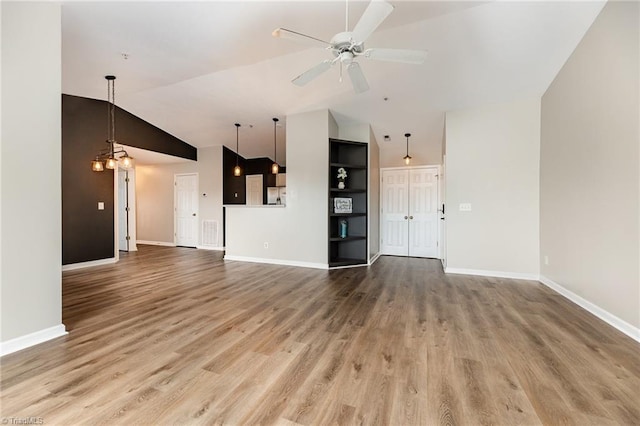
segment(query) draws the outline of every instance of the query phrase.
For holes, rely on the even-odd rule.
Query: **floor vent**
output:
[[[202,245],[212,247],[218,247],[218,221],[214,220],[204,220],[202,224]]]

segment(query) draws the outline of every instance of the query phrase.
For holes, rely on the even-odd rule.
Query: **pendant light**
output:
[[[406,165],[409,165],[411,161],[412,157],[410,156],[409,155],[409,137],[412,135],[409,133],[405,133],[405,135],[403,135],[407,138],[406,147],[406,156],[404,157],[404,161]]]
[[[104,76],[107,81],[107,89],[108,93],[107,100],[108,111],[107,120],[108,125],[107,132],[107,140],[108,148],[100,151],[92,162],[92,171],[101,172],[105,169],[116,169],[119,163],[122,168],[128,169],[133,166],[133,158],[129,156],[125,150],[120,147],[116,148],[115,131],[115,81],[116,77],[112,75]]]
[[[279,166],[277,162],[277,143],[276,132],[277,122],[280,120],[277,118],[273,118],[274,126],[274,162],[271,169],[272,173],[273,174],[277,175],[279,172]]]
[[[241,125],[239,123],[235,123],[236,129],[236,165],[233,172],[234,176],[241,176],[242,174],[242,170],[239,165],[239,152],[238,148],[239,144],[239,129]]]

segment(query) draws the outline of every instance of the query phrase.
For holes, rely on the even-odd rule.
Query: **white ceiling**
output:
[[[604,5],[604,1],[528,2],[394,1],[395,11],[367,41],[367,46],[425,49],[429,54],[425,65],[413,65],[359,60],[372,90],[356,96],[347,79],[339,84],[337,67],[302,88],[289,83],[292,78],[328,57],[329,52],[270,36],[275,27],[285,27],[327,40],[344,29],[345,3],[329,1],[233,1],[223,2],[63,2],[63,93],[106,100],[105,74],[116,74],[116,104],[198,148],[223,144],[235,150],[235,122],[240,122],[240,154],[246,157],[273,156],[273,116],[284,120],[286,115],[321,108],[331,108],[339,124],[357,121],[370,123],[382,148],[382,163],[404,156],[406,132],[412,132],[412,151],[438,145],[442,139],[444,111],[531,96],[542,95]],[[368,3],[349,2],[351,29]],[[278,161],[284,164],[284,128],[278,128]],[[391,135],[392,142],[382,142],[385,134]]]

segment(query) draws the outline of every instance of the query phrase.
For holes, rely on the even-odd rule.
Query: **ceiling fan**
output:
[[[345,31],[337,34],[329,42],[298,32],[283,28],[278,28],[271,33],[274,37],[290,39],[312,45],[324,47],[333,54],[333,59],[326,59],[293,79],[292,83],[302,87],[330,69],[335,63],[340,63],[340,81],[342,81],[342,66],[346,68],[355,92],[360,93],[367,91],[370,87],[359,65],[354,59],[361,57],[376,60],[398,62],[412,64],[421,64],[425,61],[427,52],[420,50],[394,49],[384,48],[364,48],[364,42],[389,15],[395,7],[383,0],[372,0],[369,4],[358,22],[352,31],[348,31],[348,0],[347,1]]]

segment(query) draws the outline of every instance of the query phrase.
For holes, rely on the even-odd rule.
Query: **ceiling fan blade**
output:
[[[397,62],[413,64],[421,64],[425,62],[427,54],[427,51],[417,50],[398,49],[376,48],[372,48],[366,50],[362,55],[370,59],[385,61]]]
[[[362,71],[357,62],[351,62],[347,67],[347,69],[351,82],[356,93],[361,93],[369,90],[369,86],[367,81]]]
[[[320,47],[326,47],[330,46],[330,43],[311,36],[307,35],[294,31],[283,28],[277,28],[272,32],[272,36],[278,38],[287,39],[301,43],[314,45]]]
[[[394,6],[382,0],[372,0],[354,28],[352,32],[354,41],[358,43],[364,42],[388,16],[394,9]]]
[[[298,76],[292,80],[292,84],[293,83],[299,86],[303,86],[305,85],[323,73],[330,69],[331,65],[331,61],[326,60],[306,71]]]

